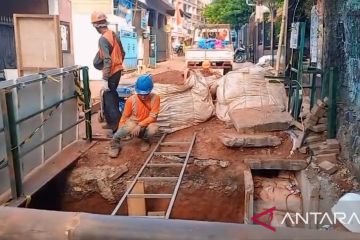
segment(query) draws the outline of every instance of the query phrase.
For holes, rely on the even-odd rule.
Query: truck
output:
[[[231,39],[230,33],[231,29],[229,24],[204,24],[196,26],[194,33],[193,39],[190,47],[186,49],[185,54],[185,59],[187,67],[191,69],[201,68],[202,62],[206,60],[210,61],[212,69],[223,69],[224,73],[232,70],[233,61],[234,57],[234,48]],[[220,34],[224,32],[228,33],[227,34],[222,41],[224,43],[225,47],[220,47],[210,48],[205,46],[199,46],[200,41],[204,42],[214,41],[219,38]]]

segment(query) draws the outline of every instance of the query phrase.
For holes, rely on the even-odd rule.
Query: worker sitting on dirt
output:
[[[96,30],[101,34],[98,45],[99,45],[99,50],[96,55],[93,63],[95,68],[102,71],[102,77],[106,82],[105,90],[102,97],[103,105],[103,113],[107,124],[102,128],[111,129],[115,132],[118,126],[118,123],[122,113],[119,110],[119,101],[120,101],[117,90],[123,68],[123,62],[125,55],[125,53],[121,42],[114,32],[108,29],[108,24],[106,15],[101,12],[93,12],[91,16],[91,21]]]
[[[150,139],[158,130],[158,126],[155,124],[160,110],[160,97],[157,95],[151,92],[153,88],[153,81],[151,75],[147,74],[139,77],[136,82],[135,87],[136,94],[133,95],[126,101],[124,111],[119,124],[119,128],[114,135],[110,145],[109,156],[115,159],[118,155],[120,150],[120,139],[125,137],[130,134],[134,137],[142,138],[143,140],[140,150],[143,151],[148,151],[150,148]]]

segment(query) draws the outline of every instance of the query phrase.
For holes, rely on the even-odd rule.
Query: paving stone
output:
[[[312,143],[319,142],[325,139],[320,135],[313,135],[311,136],[306,137],[305,142],[305,143],[309,143],[307,144]]]
[[[230,111],[229,114],[230,118],[238,132],[241,132],[249,130],[253,130],[263,132],[276,131],[285,130],[289,129],[291,121],[293,120],[291,116],[287,111],[281,111],[277,108],[273,108],[269,107],[268,108],[264,108],[260,110],[258,109],[253,109],[249,108],[243,109],[238,109]],[[246,116],[246,118],[243,117]]]
[[[331,174],[335,173],[338,169],[337,165],[334,164],[328,161],[324,161],[320,163],[319,166],[321,170],[331,175]]]
[[[322,154],[314,156],[313,157],[314,161],[318,164],[319,164],[324,161],[327,161],[332,163],[335,164],[337,163],[337,155],[336,153],[333,153],[329,154]]]
[[[316,105],[311,109],[311,114],[319,118],[323,117],[326,111],[326,109],[320,106]]]
[[[326,154],[330,154],[334,153],[338,154],[340,153],[340,149],[333,149],[323,148],[319,150],[313,150],[313,154],[316,155]]]
[[[327,105],[327,103],[319,99],[317,101],[317,105],[322,108],[325,108]]]
[[[325,146],[325,142],[315,142],[308,145],[308,146],[310,150],[314,151],[322,149],[322,146]]]
[[[327,139],[326,142],[328,148],[331,149],[335,149],[340,148],[340,145],[337,139]]]
[[[250,165],[248,166],[252,169],[267,169],[286,170],[299,171],[305,169],[308,165],[306,159],[296,159],[276,158],[272,158],[268,156],[265,158],[266,157],[259,158],[261,157],[255,158],[248,158],[244,160],[244,163]]]
[[[327,125],[325,124],[317,124],[319,125],[311,126],[310,125],[309,129],[314,132],[320,133],[321,132],[325,132],[323,131],[327,130]]]
[[[318,123],[323,124],[327,123],[327,118],[323,117],[319,119]]]
[[[254,135],[234,134],[225,134],[219,137],[221,141],[225,146],[234,147],[272,147],[279,146],[281,143],[281,138],[271,135]]]

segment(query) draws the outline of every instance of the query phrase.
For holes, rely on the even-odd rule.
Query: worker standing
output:
[[[144,152],[150,149],[150,138],[155,135],[158,130],[158,127],[156,123],[160,108],[160,97],[157,95],[151,92],[153,88],[153,81],[151,75],[146,74],[139,77],[136,82],[135,87],[136,94],[133,95],[127,99],[123,113],[120,121],[118,130],[114,135],[112,140],[110,143],[109,156],[113,158],[117,157],[121,148],[120,145],[120,139],[125,137],[130,134],[134,137],[142,138],[143,140],[140,150]]]
[[[123,62],[125,55],[125,53],[121,42],[114,32],[109,29],[106,15],[104,13],[95,11],[91,16],[91,21],[96,30],[101,34],[101,36],[98,43],[99,49],[94,59],[93,63],[95,68],[102,71],[103,80],[106,80],[106,89],[101,97],[103,102],[103,111],[106,122],[106,125],[102,128],[111,129],[115,132],[117,128],[121,113],[119,110],[119,97],[117,91],[116,91],[120,80],[123,67]]]

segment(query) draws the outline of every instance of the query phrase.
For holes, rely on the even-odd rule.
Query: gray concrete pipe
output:
[[[275,239],[279,240],[284,239],[306,239],[317,240],[360,239],[360,235],[351,233],[307,230],[303,229],[277,228],[275,233],[260,226],[226,223],[206,222],[183,220],[169,220],[100,215],[83,213],[63,212],[5,207],[0,207],[0,239],[5,240],[11,239],[42,240],[46,239],[57,240],[71,239],[72,240],[83,240],[104,239],[108,240],[117,239],[131,240],[138,239],[155,239],[164,240],[177,239],[181,240],[190,239],[202,240],[215,239],[223,240],[234,239],[240,239],[244,240],[251,239]]]

